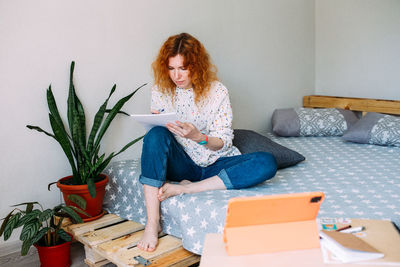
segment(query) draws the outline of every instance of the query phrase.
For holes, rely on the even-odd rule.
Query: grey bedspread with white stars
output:
[[[223,233],[224,225],[228,198],[241,196],[254,196],[302,192],[321,191],[325,193],[326,199],[322,204],[318,217],[351,218],[390,219],[400,227],[400,147],[389,147],[345,142],[339,137],[302,137],[280,138],[270,135],[271,139],[304,155],[306,160],[294,166],[279,170],[275,177],[253,188],[238,190],[221,190],[175,196],[161,202],[161,219],[164,232],[182,239],[184,248],[196,254],[201,254],[204,238],[207,233]],[[127,161],[117,161],[110,164],[106,171],[110,177],[110,181],[106,188],[105,209],[124,218],[146,224],[146,214],[142,186],[138,180],[140,173],[140,160],[129,160]]]

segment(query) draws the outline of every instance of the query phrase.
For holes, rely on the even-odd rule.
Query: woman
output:
[[[168,38],[161,48],[157,57],[152,66],[155,82],[152,92],[151,109],[152,113],[169,112],[176,112],[179,122],[166,124],[166,127],[154,127],[145,135],[141,161],[142,173],[139,180],[143,183],[147,214],[147,220],[143,237],[137,246],[141,249],[147,251],[154,251],[158,242],[158,234],[161,230],[160,221],[160,202],[172,196],[184,193],[194,193],[210,190],[239,189],[253,186],[274,176],[276,172],[276,160],[270,153],[260,152],[241,155],[238,149],[232,145],[233,133],[232,126],[232,112],[228,92],[224,85],[217,80],[215,67],[211,64],[209,56],[202,44],[192,36],[186,33],[182,33]],[[165,180],[173,181],[178,183],[169,183]]]

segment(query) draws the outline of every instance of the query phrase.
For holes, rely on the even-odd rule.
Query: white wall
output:
[[[1,150],[0,159],[1,164],[0,217],[5,217],[11,204],[36,200],[48,207],[61,201],[57,188],[47,193],[47,184],[71,173],[61,150],[55,142],[45,135],[28,130],[25,124],[35,124],[49,130],[45,91],[50,82],[61,112],[65,115],[69,65],[72,60],[76,60],[75,81],[77,91],[91,119],[109,92],[113,84],[117,84],[116,97],[124,96],[140,84],[152,81],[150,65],[163,41],[170,35],[185,31],[191,33],[204,43],[218,67],[221,80],[229,88],[234,111],[234,127],[266,131],[270,126],[270,118],[273,108],[299,106],[303,95],[314,93],[314,0],[205,0],[200,2],[192,0],[146,1],[123,0],[109,1],[104,0],[68,1],[40,0],[0,0],[0,88],[2,103],[0,107],[1,118],[0,145]],[[115,150],[144,132],[140,127],[127,118],[119,118],[113,125],[104,142],[107,151]],[[149,107],[149,86],[138,93],[124,109],[129,112],[147,112]],[[118,159],[138,157],[140,149],[140,144],[121,155]],[[11,240],[16,240],[19,236],[13,235]]]
[[[400,100],[400,0],[316,0],[316,78],[315,85],[317,94],[333,95],[340,96],[391,99]]]

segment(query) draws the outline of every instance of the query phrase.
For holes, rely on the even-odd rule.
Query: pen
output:
[[[358,226],[360,227],[356,227],[345,229],[339,232],[344,233],[355,233],[360,232],[366,229],[365,228],[364,226]]]
[[[337,231],[339,231],[337,232],[353,227],[350,225],[346,225],[348,226],[345,226],[336,230]]]
[[[158,114],[164,112],[164,108],[155,110],[152,109],[151,112],[153,114]]]

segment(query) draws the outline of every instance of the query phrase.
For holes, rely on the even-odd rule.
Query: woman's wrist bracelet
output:
[[[204,134],[205,138],[206,139],[199,142],[197,143],[200,145],[206,145],[208,142],[208,136]]]

